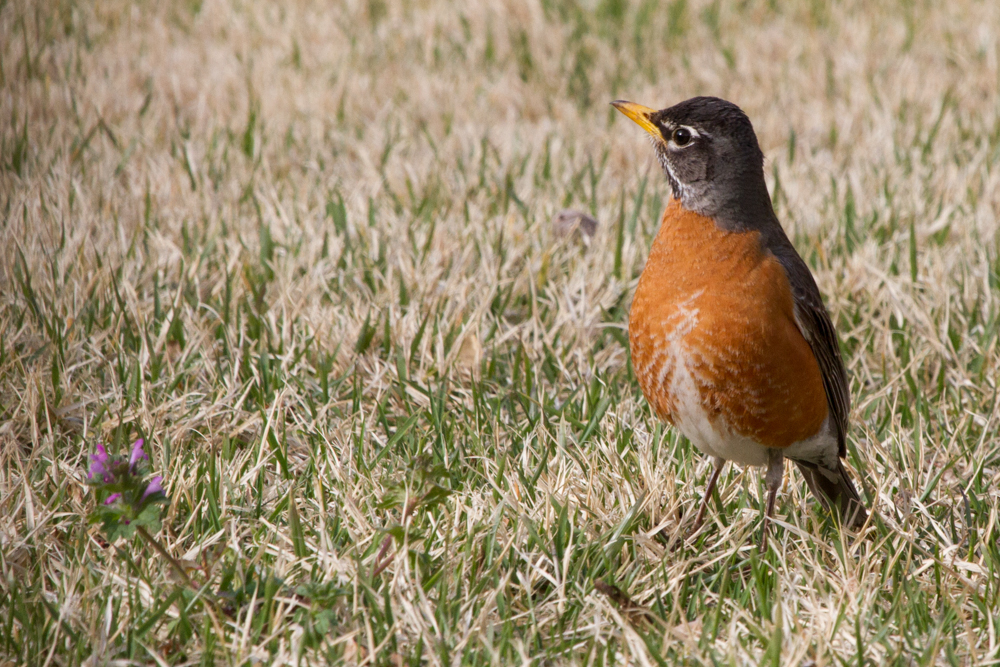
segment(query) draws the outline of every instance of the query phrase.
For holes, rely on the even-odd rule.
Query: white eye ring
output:
[[[673,129],[670,135],[670,144],[677,148],[683,148],[690,145],[694,140],[701,135],[694,128],[687,126],[680,126]]]

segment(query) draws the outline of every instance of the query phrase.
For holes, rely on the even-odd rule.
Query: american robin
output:
[[[709,500],[726,460],[748,465],[767,466],[766,482],[769,489],[760,548],[764,551],[785,456],[796,463],[813,493],[827,509],[836,509],[845,525],[860,527],[867,519],[866,510],[843,464],[850,400],[848,383],[836,333],[811,272],[785,234],[775,214],[763,175],[763,156],[749,118],[739,107],[720,98],[697,97],[660,111],[622,100],[611,104],[651,135],[653,146],[673,192],[639,281],[630,312],[629,333],[632,361],[641,389],[658,416],[676,426],[698,449],[714,458],[714,466],[692,532],[700,529]]]

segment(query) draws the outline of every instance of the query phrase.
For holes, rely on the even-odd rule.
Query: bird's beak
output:
[[[622,100],[618,100],[611,103],[616,109],[632,120],[654,137],[663,139],[661,133],[658,127],[651,121],[651,117],[656,111],[649,108],[635,103]]]

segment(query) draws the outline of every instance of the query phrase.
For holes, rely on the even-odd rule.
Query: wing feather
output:
[[[794,315],[798,326],[814,354],[820,368],[830,410],[838,441],[838,454],[842,459],[846,454],[846,437],[850,407],[849,385],[837,334],[810,270],[786,239],[787,248],[779,248],[775,255],[787,273],[794,298]]]

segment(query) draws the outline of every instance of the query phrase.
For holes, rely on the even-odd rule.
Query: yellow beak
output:
[[[611,103],[614,107],[641,127],[647,132],[655,137],[662,139],[661,133],[659,129],[650,119],[653,114],[656,113],[653,109],[634,103],[622,100],[618,100]]]

